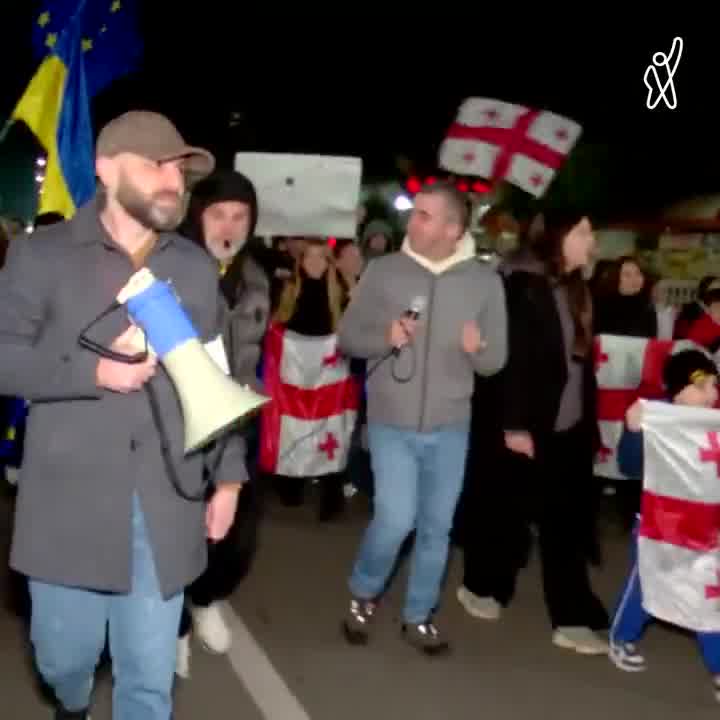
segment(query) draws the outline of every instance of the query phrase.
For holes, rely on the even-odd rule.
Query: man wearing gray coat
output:
[[[12,242],[6,267],[0,275],[0,394],[22,396],[31,402],[11,555],[11,566],[29,577],[32,602],[31,637],[39,670],[58,698],[57,718],[87,718],[93,675],[108,633],[114,668],[113,717],[137,720],[168,720],[172,712],[171,692],[176,658],[176,640],[185,587],[205,570],[207,554],[206,538],[221,540],[232,522],[240,489],[246,480],[244,443],[238,435],[230,439],[216,475],[219,488],[208,505],[190,499],[202,496],[205,453],[183,454],[183,419],[171,380],[151,356],[137,365],[98,356],[78,343],[83,330],[110,305],[135,271],[145,265],[159,280],[170,281],[204,342],[219,335],[223,303],[218,291],[216,266],[200,248],[173,232],[182,218],[185,174],[208,175],[215,161],[205,150],[187,146],[170,120],[153,113],[129,112],[110,122],[99,134],[95,169],[101,186],[95,199],[77,211],[72,219]],[[93,341],[123,354],[135,353],[127,318],[120,312],[108,316],[88,333]],[[159,432],[144,388],[151,382],[170,451],[164,459]]]

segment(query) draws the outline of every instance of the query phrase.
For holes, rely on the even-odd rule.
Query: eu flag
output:
[[[40,199],[40,213],[55,212],[69,218],[95,194],[95,181],[93,137],[90,115],[90,98],[105,87],[114,79],[132,70],[140,58],[140,43],[135,23],[134,0],[46,0],[45,9],[37,16],[34,37],[35,49],[43,60],[14,111],[11,119],[23,121],[35,135],[47,152],[47,164]]]
[[[115,79],[131,72],[137,68],[142,54],[142,44],[137,25],[138,0],[42,0],[33,28],[33,46],[36,57],[41,62],[52,50],[53,44],[79,10],[81,14],[79,21],[88,96],[92,98],[105,88]]]

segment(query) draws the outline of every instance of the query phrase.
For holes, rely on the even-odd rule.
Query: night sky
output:
[[[529,18],[523,34],[512,24],[488,18],[484,12],[450,18],[446,32],[417,12],[423,32],[379,16],[361,17],[363,5],[353,4],[325,18],[336,27],[334,34],[303,13],[291,37],[286,31],[295,21],[284,14],[284,30],[236,10],[233,18],[220,3],[205,2],[183,11],[165,0],[147,0],[142,25],[146,43],[144,67],[139,73],[116,83],[95,102],[96,124],[134,106],[160,110],[172,116],[189,142],[208,146],[228,165],[235,150],[248,150],[362,155],[367,177],[399,176],[394,165],[396,155],[408,155],[421,170],[432,171],[439,144],[462,99],[471,95],[493,97],[567,114],[585,127],[581,142],[602,145],[612,162],[619,207],[653,206],[690,193],[720,191],[720,147],[717,108],[719,55],[716,36],[678,25],[666,29],[617,30],[625,21],[601,28],[592,18],[576,15],[569,20],[578,31],[550,32],[544,26],[557,27],[557,22],[534,25]],[[674,79],[679,108],[647,110],[643,73],[655,51],[669,52],[675,34],[684,38],[684,51]],[[12,23],[18,30],[4,33],[18,44],[2,46],[3,61],[11,56],[18,73],[4,77],[0,113],[9,111],[33,70],[21,27],[33,19],[20,10]],[[230,112],[240,112],[239,125],[229,129]]]

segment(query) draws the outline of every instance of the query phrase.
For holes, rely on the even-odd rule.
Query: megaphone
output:
[[[199,335],[170,285],[157,279],[148,268],[144,268],[135,273],[117,297],[118,302],[125,305],[132,321],[143,331],[150,347],[160,360],[170,376],[179,398],[184,422],[185,453],[190,453],[202,448],[224,433],[232,425],[258,411],[270,399],[253,391],[249,386],[240,384],[225,374],[200,340]]]

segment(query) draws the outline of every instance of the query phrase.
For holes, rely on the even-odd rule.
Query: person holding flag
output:
[[[646,661],[635,645],[652,617],[645,607],[638,562],[638,538],[644,512],[650,511],[646,508],[638,518],[631,555],[631,569],[620,596],[610,631],[610,660],[618,668],[627,672],[637,672],[646,670]],[[718,371],[712,360],[701,350],[689,349],[670,355],[664,366],[663,377],[668,401],[674,404],[702,408],[714,408],[718,399]],[[621,471],[630,477],[644,479],[644,454],[642,425],[643,419],[643,409],[641,401],[636,401],[627,412],[625,429],[618,450],[618,458]],[[715,698],[720,702],[720,632],[697,632],[697,638],[705,664],[713,677]],[[680,523],[685,531],[693,531],[684,523]]]

